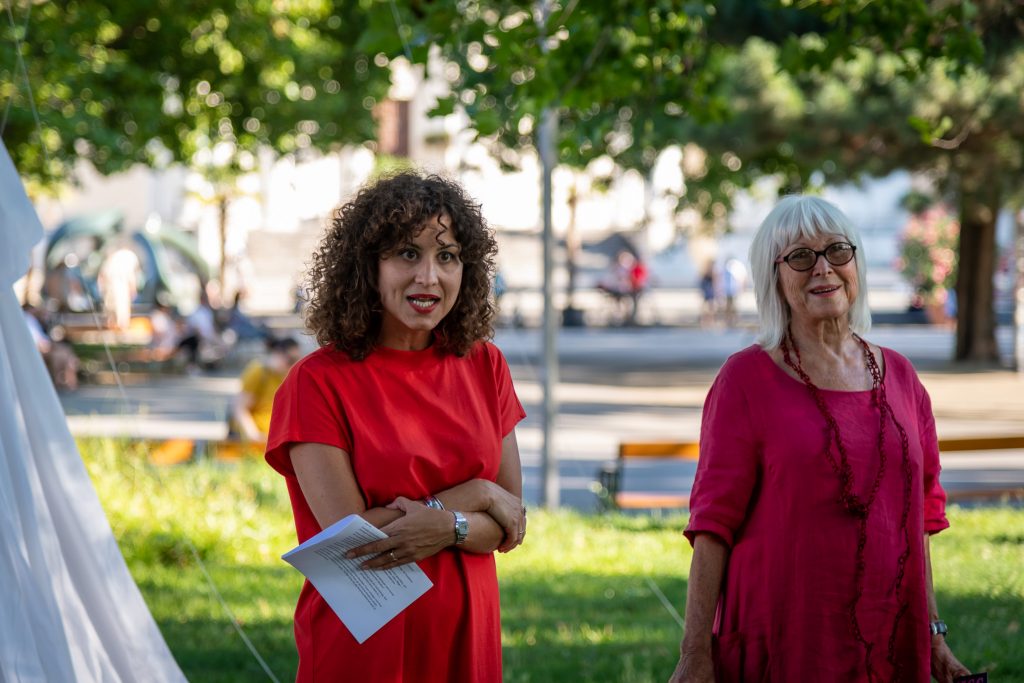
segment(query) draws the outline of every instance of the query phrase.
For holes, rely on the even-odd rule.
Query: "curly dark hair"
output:
[[[451,232],[459,245],[463,271],[460,291],[455,305],[436,328],[436,342],[446,352],[464,356],[475,343],[492,337],[495,308],[490,295],[497,244],[481,213],[479,204],[472,200],[457,182],[436,175],[405,170],[379,178],[363,187],[353,199],[336,210],[306,272],[306,323],[321,346],[334,346],[356,360],[363,360],[377,343],[382,321],[382,305],[376,283],[380,259],[408,242],[433,218],[446,214],[449,218]]]

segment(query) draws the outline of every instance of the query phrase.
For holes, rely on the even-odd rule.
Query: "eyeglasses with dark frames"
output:
[[[779,263],[786,262],[794,271],[804,272],[813,268],[816,264],[819,257],[824,256],[828,263],[834,266],[841,266],[850,262],[855,257],[856,246],[846,242],[834,242],[821,251],[803,247],[795,249],[785,256],[781,256],[774,262]]]

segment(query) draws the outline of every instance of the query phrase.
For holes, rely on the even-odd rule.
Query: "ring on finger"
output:
[[[390,559],[394,562],[397,562],[398,560],[393,550],[391,550],[390,552],[389,550],[389,555]]]

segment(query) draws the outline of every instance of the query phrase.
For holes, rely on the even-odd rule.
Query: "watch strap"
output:
[[[468,521],[464,514],[457,511],[453,511],[454,519],[454,523],[455,545],[462,545],[467,539],[469,531],[469,526]]]
[[[946,636],[948,632],[948,628],[944,621],[940,620],[935,620],[930,622],[929,627],[930,634],[933,636],[938,635]]]

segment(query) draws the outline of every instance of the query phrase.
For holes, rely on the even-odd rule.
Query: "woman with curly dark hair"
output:
[[[510,551],[523,541],[527,517],[521,501],[521,468],[514,427],[524,416],[502,354],[490,342],[494,312],[489,290],[497,245],[476,204],[451,180],[404,171],[369,184],[337,212],[309,267],[307,323],[322,347],[295,365],[275,397],[266,460],[286,478],[300,543],[349,514],[358,514],[384,531],[387,538],[355,550],[369,571],[417,562],[434,586],[360,646],[308,581],[303,585],[294,620],[299,659],[298,681],[498,681],[502,680],[498,589],[493,551]]]

